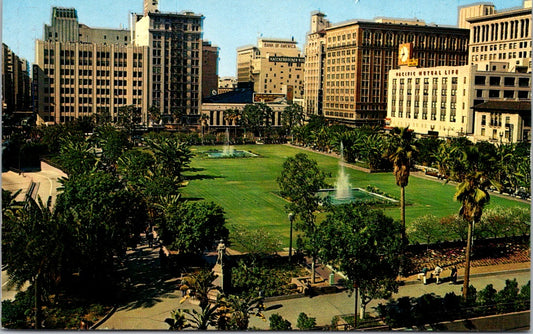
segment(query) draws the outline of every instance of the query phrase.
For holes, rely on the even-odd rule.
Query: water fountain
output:
[[[234,158],[253,157],[257,155],[247,151],[240,150],[236,150],[233,146],[230,145],[229,131],[226,127],[224,143],[222,150],[217,150],[217,149],[206,152],[209,158]]]
[[[343,162],[344,162],[344,158],[343,154],[344,149],[343,144],[341,141],[340,146],[339,170],[335,186],[335,199],[340,200],[348,200],[352,199],[352,187],[349,181],[349,175],[345,173]]]
[[[234,156],[235,151],[233,146],[230,146],[229,137],[229,131],[227,127],[226,129],[225,136],[225,140],[223,149],[222,156],[226,157],[230,157]]]
[[[340,148],[340,158],[338,162],[339,166],[338,174],[335,183],[334,188],[330,189],[319,189],[318,195],[323,201],[335,205],[357,202],[364,202],[377,199],[392,202],[397,202],[396,200],[359,188],[353,188],[349,181],[349,175],[345,172],[344,161],[344,147],[341,141]]]

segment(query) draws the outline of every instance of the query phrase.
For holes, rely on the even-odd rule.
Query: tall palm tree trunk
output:
[[[315,284],[315,268],[316,258],[314,254],[312,257],[311,272],[312,270],[312,278],[311,283],[314,284]]]
[[[405,212],[405,187],[403,186],[401,187],[400,200],[401,219],[402,229],[402,239],[405,243],[407,240],[406,241],[406,236],[405,229],[406,231]]]
[[[466,252],[465,269],[463,287],[463,299],[466,300],[468,292],[469,283],[470,265],[470,259],[472,243],[472,222],[468,222],[468,230],[467,243]]]

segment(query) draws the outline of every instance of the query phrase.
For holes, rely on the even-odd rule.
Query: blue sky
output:
[[[164,12],[177,12],[188,10],[204,15],[204,38],[220,48],[219,76],[235,76],[236,68],[236,48],[246,45],[255,45],[258,37],[294,38],[302,52],[310,22],[310,12],[317,10],[322,11],[333,24],[352,19],[372,19],[376,17],[417,18],[426,22],[442,25],[457,25],[457,7],[480,1],[471,0],[358,0],[271,0],[159,0],[160,10]],[[76,8],[78,12],[79,22],[92,27],[117,28],[129,28],[129,12],[142,13],[143,0],[2,0],[2,41],[21,57],[33,62],[35,39],[42,39],[43,26],[50,23],[51,6]],[[492,0],[498,10],[522,6],[522,0]]]

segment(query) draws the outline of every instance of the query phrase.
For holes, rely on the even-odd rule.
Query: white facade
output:
[[[397,70],[389,71],[388,87],[389,87],[386,124],[391,127],[408,127],[418,134],[435,134],[443,137],[447,136],[454,137],[473,132],[473,113],[471,109],[474,91],[471,82],[476,66],[467,65],[465,66],[449,66],[429,68],[414,68],[405,66]]]
[[[389,87],[386,124],[391,127],[408,127],[418,134],[431,134],[443,137],[453,137],[466,135],[475,137],[476,127],[481,125],[475,117],[472,107],[488,101],[531,101],[531,81],[530,74],[526,73],[509,72],[510,63],[502,62],[491,62],[479,69],[477,65],[470,65],[455,67],[416,68],[404,67],[389,72]],[[513,137],[517,138],[518,134]]]

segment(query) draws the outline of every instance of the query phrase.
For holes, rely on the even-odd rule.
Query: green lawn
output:
[[[282,145],[249,145],[247,146],[236,146],[236,149],[244,149],[260,155],[254,158],[216,159],[205,158],[198,156],[193,159],[191,165],[193,169],[185,174],[189,179],[188,185],[182,189],[183,199],[203,199],[217,203],[224,208],[230,230],[263,228],[275,235],[279,235],[284,244],[288,246],[289,226],[285,207],[286,201],[279,196],[276,179],[286,158],[302,152],[318,162],[321,168],[331,173],[331,177],[327,181],[333,185],[338,169],[338,160],[328,156]],[[410,176],[409,184],[406,188],[406,200],[408,204],[406,211],[407,224],[420,215],[431,214],[440,217],[458,212],[460,204],[453,201],[455,186]],[[347,168],[346,172],[350,174],[350,182],[353,187],[364,187],[372,185],[393,196],[399,198],[400,192],[392,173],[367,173]],[[528,204],[492,196],[490,205],[530,207]],[[399,208],[386,208],[385,213],[395,219],[399,219]],[[201,152],[220,147],[200,146],[192,148],[193,153]]]

